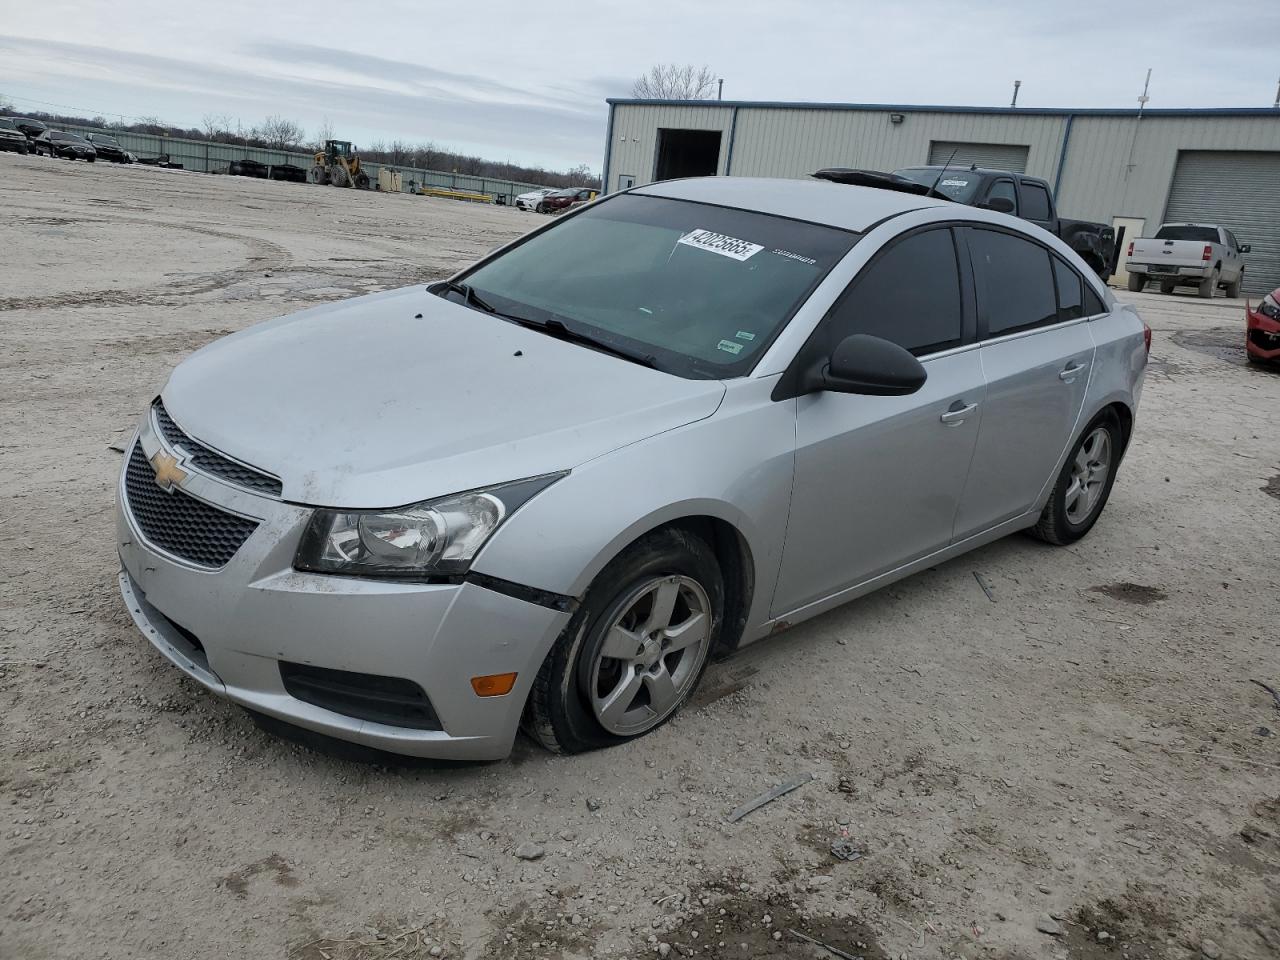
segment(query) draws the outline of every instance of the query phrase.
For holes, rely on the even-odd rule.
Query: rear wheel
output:
[[[709,544],[684,530],[669,528],[646,535],[607,566],[588,590],[583,602],[545,660],[531,690],[524,721],[527,732],[553,752],[574,753],[612,745],[649,733],[669,719],[695,690],[717,636],[723,613],[723,586],[720,569]]]
[[[1130,292],[1142,292],[1146,284],[1146,275],[1134,273],[1128,273],[1127,287]]]
[[[536,207],[536,212],[540,214],[546,214],[546,208],[545,203],[539,202]]]
[[[1065,545],[1075,542],[1088,533],[1098,518],[1109,496],[1115,477],[1122,449],[1122,437],[1119,422],[1114,413],[1107,411],[1092,422],[1074,446],[1063,467],[1037,524],[1029,531],[1033,536],[1055,545]]]
[[[1210,299],[1213,297],[1219,281],[1219,272],[1215,269],[1198,284],[1198,297],[1205,299]]]
[[[1227,298],[1237,299],[1240,297],[1243,278],[1243,270],[1241,270],[1234,281],[1228,283],[1225,288]]]

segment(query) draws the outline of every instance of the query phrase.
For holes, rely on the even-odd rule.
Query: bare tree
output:
[[[263,141],[267,147],[277,149],[286,149],[297,146],[304,142],[305,136],[305,130],[294,121],[275,115],[266,118],[260,127],[255,128],[254,135]]]
[[[713,98],[717,81],[714,73],[705,65],[700,68],[692,65],[658,64],[651,68],[649,72],[636,80],[633,86],[633,96],[640,99],[698,100]]]
[[[14,105],[10,99],[2,94],[0,94],[0,111],[8,113],[14,111],[15,109]]]
[[[205,113],[201,119],[201,129],[207,139],[212,140],[229,132],[231,118],[226,114]]]
[[[327,141],[334,138],[334,127],[332,122],[326,115],[323,120],[315,135],[314,146],[317,151],[323,150]]]

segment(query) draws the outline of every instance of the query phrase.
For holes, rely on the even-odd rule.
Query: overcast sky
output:
[[[227,114],[249,127],[271,113],[295,119],[312,132],[328,117],[338,137],[365,143],[380,139],[430,140],[497,160],[601,168],[607,96],[629,96],[632,80],[655,62],[705,63],[725,79],[725,99],[1007,106],[1014,78],[1022,80],[1019,106],[1134,107],[1147,66],[1154,67],[1150,107],[1270,106],[1277,95],[1280,1],[1242,0],[1229,4],[1164,0],[1153,7],[1094,0],[888,3],[883,0],[671,0],[532,3],[496,0],[476,4],[391,0],[79,0],[0,0],[0,92],[22,109],[66,109],[89,115],[157,116],[176,125],[196,126],[205,113]],[[1160,12],[1148,22],[1136,22],[1133,15],[1143,9]]]

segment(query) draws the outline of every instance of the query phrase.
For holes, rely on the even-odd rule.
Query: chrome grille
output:
[[[155,482],[155,473],[138,442],[134,444],[125,472],[125,491],[128,510],[145,538],[156,547],[193,564],[211,569],[221,568],[229,561],[257,527],[256,522],[228,513],[189,496],[178,489],[166,493]]]
[[[282,491],[282,485],[279,479],[231,460],[201,444],[184,433],[167,413],[162,402],[158,398],[153,405],[156,424],[166,443],[172,448],[184,451],[190,464],[205,473],[252,491],[278,497]]]

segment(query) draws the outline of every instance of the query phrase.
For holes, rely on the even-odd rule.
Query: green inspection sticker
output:
[[[739,354],[743,348],[743,344],[723,338],[717,345],[718,349],[735,355]]]
[[[734,335],[739,339],[753,342],[756,337],[754,333],[740,330]]]

